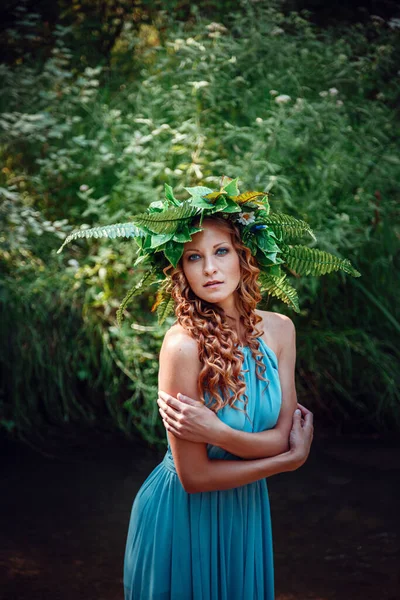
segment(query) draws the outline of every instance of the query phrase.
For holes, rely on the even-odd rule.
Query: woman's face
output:
[[[197,233],[192,236],[192,241],[185,243],[182,259],[183,271],[192,290],[199,298],[211,303],[223,303],[228,299],[232,297],[239,283],[241,275],[239,257],[232,243],[230,233],[211,221],[204,221],[202,225],[203,231]]]

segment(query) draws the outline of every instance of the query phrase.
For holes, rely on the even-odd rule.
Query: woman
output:
[[[168,437],[168,449],[164,459],[147,478],[136,496],[132,510],[126,546],[124,573],[125,600],[236,600],[253,599],[274,600],[273,553],[269,503],[266,477],[299,468],[307,459],[313,436],[313,414],[297,403],[294,381],[295,355],[295,332],[293,322],[283,315],[256,310],[256,306],[261,298],[257,282],[259,270],[249,248],[243,244],[238,226],[220,216],[205,216],[200,230],[184,246],[183,255],[176,267],[168,267],[177,321],[166,334],[161,348],[159,376],[159,406]]]
[[[261,290],[284,301],[299,313],[297,290],[287,281],[284,266],[291,274],[320,276],[339,270],[355,277],[361,276],[348,260],[300,243],[305,236],[316,238],[307,223],[292,216],[270,211],[267,192],[239,192],[237,179],[223,177],[218,191],[202,186],[185,188],[191,198],[182,201],[177,199],[170,185],[165,184],[165,200],[152,202],[144,213],[135,216],[128,222],[74,231],[66,239],[58,252],[68,243],[81,237],[132,238],[140,248],[135,265],[143,263],[148,267],[141,281],[130,289],[117,312],[118,323],[131,297],[148,285],[161,283],[156,303],[160,324],[174,307],[177,321],[166,334],[160,354],[159,385],[159,408],[168,436],[168,449],[163,461],[146,479],[133,503],[125,552],[124,573],[125,600],[272,600],[274,596],[272,540],[268,494],[266,477],[299,468],[307,459],[313,436],[313,414],[297,402],[294,379],[296,349],[294,325],[289,318],[279,314],[257,310]]]

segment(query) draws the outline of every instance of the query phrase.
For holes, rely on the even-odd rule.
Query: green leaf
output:
[[[272,252],[270,253],[265,253],[259,249],[258,250],[256,256],[257,261],[260,266],[269,268],[275,265],[283,264],[284,260],[281,253]]]
[[[259,280],[261,293],[267,292],[269,294],[276,297],[290,306],[297,312],[300,312],[298,297],[297,292],[286,280],[286,273],[281,276],[276,276],[271,273],[267,273],[261,272],[258,279]]]
[[[123,313],[126,307],[132,298],[137,295],[142,293],[144,288],[159,281],[153,269],[152,269],[146,273],[138,283],[131,287],[125,296],[120,305],[118,309],[116,314],[117,322],[118,326],[121,327],[123,317]]]
[[[201,197],[213,192],[213,190],[207,187],[203,186],[196,186],[198,187],[193,187],[183,188],[193,197]]]
[[[170,293],[169,288],[169,282],[165,281],[160,287],[157,293],[156,300],[151,310],[152,312],[157,311],[158,323],[161,325],[169,315],[174,312],[175,303]]]
[[[168,241],[165,247],[164,253],[169,262],[175,267],[176,267],[183,253],[184,248],[182,243],[172,241]]]
[[[224,189],[229,196],[237,196],[239,195],[238,182],[238,178],[235,178],[225,185],[224,185],[222,189]]]
[[[164,244],[174,237],[173,233],[169,234],[155,234],[151,235],[151,241],[150,248],[153,249],[158,247]]]
[[[173,207],[166,210],[161,213],[147,214],[149,213],[142,213],[134,218],[134,223],[138,226],[144,227],[153,233],[160,234],[164,234],[175,233],[180,223],[190,220],[200,212],[198,208],[190,206],[190,204],[186,203],[184,205],[177,207]]]
[[[296,246],[291,246],[281,245],[287,267],[300,275],[308,275],[319,276],[336,271],[341,270],[352,276],[357,277],[362,275],[353,267],[348,259],[342,259],[325,251],[298,245]]]
[[[59,254],[68,243],[79,238],[99,238],[104,237],[114,239],[118,237],[144,237],[146,234],[132,223],[119,223],[117,224],[109,225],[91,228],[89,229],[83,229],[75,231],[68,235],[62,245],[57,251]]]
[[[264,192],[249,191],[238,195],[232,196],[232,200],[239,204],[245,204],[251,202],[257,205],[264,205],[266,201],[264,200],[268,198],[268,194]]]
[[[222,212],[227,213],[234,213],[241,212],[241,207],[237,204],[229,197],[225,197],[224,199],[226,204],[226,206],[222,211]]]
[[[274,276],[277,277],[281,277],[282,275],[282,271],[280,265],[276,264],[273,264],[269,269],[269,273]]]
[[[174,196],[173,190],[171,186],[166,183],[165,186],[165,196],[166,200],[172,204],[174,206],[178,206],[181,204],[180,203]]]
[[[150,213],[162,212],[165,208],[164,202],[160,201],[153,201],[149,206],[147,210]]]
[[[223,196],[219,196],[214,205],[215,209],[216,210],[212,212],[221,212],[228,207],[228,203],[226,198]]]
[[[206,200],[200,196],[193,196],[192,198],[187,201],[188,202],[193,206],[200,208],[209,210],[214,208],[214,204],[211,203]]]
[[[255,234],[255,241],[258,246],[264,253],[279,252],[281,251],[274,238],[267,233],[265,234],[266,230],[262,230]]]
[[[157,308],[158,325],[162,325],[168,316],[174,313],[175,302],[170,294],[166,294],[164,298]]]
[[[192,240],[191,235],[189,228],[187,224],[184,224],[180,226],[178,230],[173,237],[173,240],[177,242],[184,243]],[[201,230],[197,228],[195,228],[196,232]]]
[[[257,221],[261,222],[270,226],[278,237],[278,238],[287,243],[291,243],[291,241],[295,241],[299,238],[303,237],[305,234],[316,240],[316,238],[308,223],[304,221],[283,213],[273,213],[265,214],[262,210],[257,213]]]

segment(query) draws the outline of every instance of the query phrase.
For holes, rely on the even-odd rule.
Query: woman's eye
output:
[[[215,254],[220,255],[224,255],[228,253],[230,249],[226,248],[218,248],[215,253]],[[198,259],[200,255],[198,254],[192,254],[188,256],[188,261],[190,261],[192,262]]]

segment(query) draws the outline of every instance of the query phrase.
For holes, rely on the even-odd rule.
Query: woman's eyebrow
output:
[[[225,245],[230,243],[228,242],[219,242],[212,247],[215,248],[220,245],[225,244]],[[191,251],[195,251],[199,252],[199,250],[195,248],[189,248],[184,251],[185,253]]]

